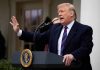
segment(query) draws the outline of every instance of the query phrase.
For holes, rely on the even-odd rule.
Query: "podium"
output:
[[[76,69],[80,67],[81,65],[79,62],[75,61],[73,61],[71,65],[69,66],[71,67],[66,67],[62,61],[63,59],[63,57],[53,53],[42,51],[33,51],[32,54],[33,56],[32,61],[33,59],[31,66],[28,68],[24,68],[24,70],[29,70],[34,69],[38,70],[38,69],[42,70],[40,69],[50,69],[54,68],[55,70],[55,68],[60,69],[58,68],[62,69],[73,68],[71,69],[75,68],[76,68]],[[18,52],[14,53],[12,57],[12,61],[11,61],[13,65],[17,67],[18,65],[18,67],[22,67],[21,63],[20,62],[20,58],[21,52]]]
[[[31,68],[44,68],[42,69],[51,68],[64,68],[65,67],[63,61],[62,63],[63,57],[53,53],[42,51],[33,51],[32,53],[33,57],[32,61],[33,59],[32,63]],[[21,52],[17,52],[13,54],[12,59],[11,61],[14,66],[19,66],[17,67],[21,66],[22,67],[21,63],[20,62],[20,58]]]

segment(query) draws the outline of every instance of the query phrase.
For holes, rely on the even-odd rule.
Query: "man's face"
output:
[[[70,11],[68,7],[64,6],[62,6],[58,8],[58,16],[60,19],[61,24],[64,25],[68,25],[66,24],[70,23],[71,17]]]

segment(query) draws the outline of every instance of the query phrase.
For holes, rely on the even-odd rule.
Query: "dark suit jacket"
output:
[[[5,46],[5,39],[2,34],[0,30],[0,59],[4,58],[5,56],[6,47]]]
[[[76,69],[79,70],[92,70],[90,62],[90,56],[89,56],[92,50],[93,45],[92,40],[92,32],[93,32],[91,27],[86,25],[81,24],[78,22],[76,20],[70,31],[66,40],[66,42],[65,46],[63,50],[63,55],[71,53],[75,58],[75,60],[80,62],[81,64],[80,68]],[[23,30],[22,35],[20,38],[26,41],[33,41],[31,42],[35,41],[37,42],[42,40],[43,41],[47,43],[48,43],[49,47],[49,51],[53,53],[57,54],[57,49],[58,41],[62,27],[64,27],[60,24],[54,24],[56,25],[52,25],[52,26],[47,32],[41,33],[33,33],[35,32],[31,33],[25,32]],[[75,69],[70,69],[73,70],[77,70]]]

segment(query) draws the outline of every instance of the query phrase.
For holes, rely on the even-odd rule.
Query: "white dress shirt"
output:
[[[58,55],[61,55],[61,47],[62,39],[64,31],[64,25],[63,27],[60,34],[58,41]],[[67,37],[74,23],[74,21],[73,21],[67,25]]]
[[[18,37],[19,35],[19,38],[22,34],[22,30],[20,29],[17,34]]]

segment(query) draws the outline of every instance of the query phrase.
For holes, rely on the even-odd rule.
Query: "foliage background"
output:
[[[0,62],[0,70],[24,70],[22,68],[18,67],[14,67],[11,63],[11,62],[5,59],[1,59]]]

